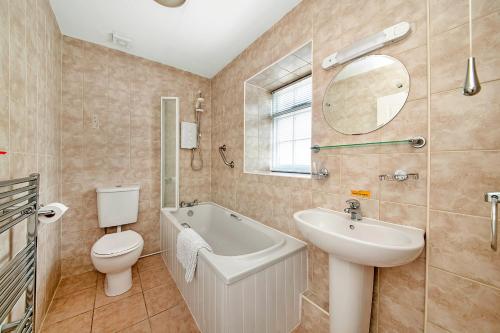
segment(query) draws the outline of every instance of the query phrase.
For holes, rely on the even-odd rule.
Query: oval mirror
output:
[[[383,55],[371,55],[353,62],[344,67],[334,78],[329,85],[326,91],[323,102],[323,113],[326,121],[334,129],[344,134],[364,134],[375,130],[383,126],[392,120],[402,108],[409,94],[409,75],[404,65],[398,60],[392,57]]]

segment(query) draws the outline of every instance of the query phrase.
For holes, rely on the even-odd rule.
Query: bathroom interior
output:
[[[500,184],[500,0],[238,0],[0,0],[0,332],[146,332],[273,333],[500,332],[500,257],[497,214]]]

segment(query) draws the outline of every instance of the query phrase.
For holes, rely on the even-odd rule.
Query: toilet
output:
[[[133,186],[121,186],[102,188],[96,188],[99,226],[102,228],[117,226],[117,232],[103,235],[92,247],[91,252],[91,259],[95,269],[102,273],[106,274],[104,286],[104,291],[107,296],[116,296],[126,292],[132,287],[132,279],[131,268],[137,261],[142,251],[144,244],[143,237],[133,230],[121,231],[121,226],[124,225],[137,222],[139,197],[139,186],[135,185]]]

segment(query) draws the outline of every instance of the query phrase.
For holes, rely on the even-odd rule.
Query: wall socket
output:
[[[100,125],[99,118],[97,114],[93,114],[92,117],[92,128],[97,129],[99,129]]]

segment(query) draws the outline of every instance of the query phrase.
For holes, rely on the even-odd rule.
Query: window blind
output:
[[[272,116],[276,117],[311,106],[312,98],[312,80],[311,75],[299,81],[273,92],[272,100],[273,100]]]

